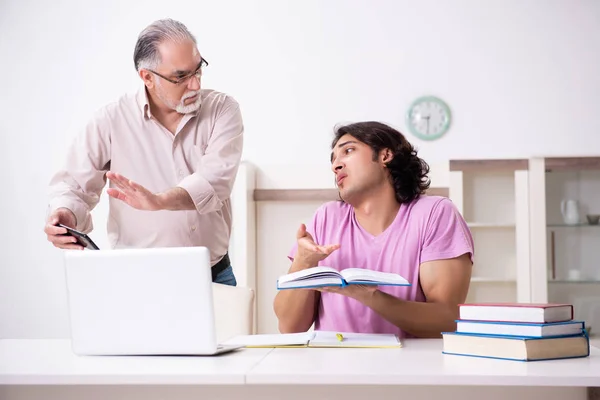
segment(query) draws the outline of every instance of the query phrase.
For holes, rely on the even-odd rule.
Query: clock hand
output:
[[[428,117],[424,117],[422,118],[426,119],[427,123],[427,134],[429,134],[429,127],[430,115],[426,116]]]

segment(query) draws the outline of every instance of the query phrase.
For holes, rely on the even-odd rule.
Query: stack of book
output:
[[[590,356],[590,345],[584,322],[573,320],[573,304],[499,303],[473,303],[459,305],[460,311],[455,332],[442,332],[444,354],[525,361],[532,361],[584,357]]]

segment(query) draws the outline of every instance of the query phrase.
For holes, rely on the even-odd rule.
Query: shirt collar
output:
[[[137,101],[141,111],[142,117],[148,119],[152,117],[151,113],[148,96],[147,90],[145,85],[142,84],[142,85],[138,91],[137,96]]]

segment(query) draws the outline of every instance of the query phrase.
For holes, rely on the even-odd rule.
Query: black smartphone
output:
[[[94,250],[99,250],[98,246],[96,245],[88,235],[84,233],[69,227],[62,224],[57,224],[58,227],[61,227],[66,229],[68,233],[66,234],[73,236],[77,239],[78,243],[79,244],[86,248]]]

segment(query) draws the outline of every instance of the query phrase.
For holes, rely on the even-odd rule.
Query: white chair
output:
[[[254,292],[251,288],[240,286],[232,286],[215,283],[213,283],[213,293],[215,317],[216,334],[218,342],[222,342],[234,336],[252,334],[254,317],[253,313],[255,296]]]

